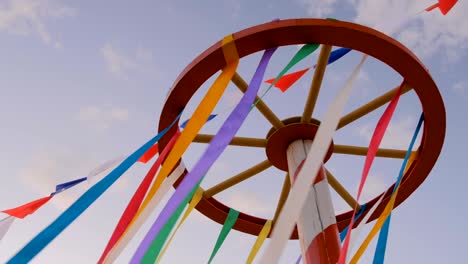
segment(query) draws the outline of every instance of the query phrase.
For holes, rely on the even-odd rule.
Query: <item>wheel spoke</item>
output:
[[[254,101],[257,102],[256,107],[273,126],[277,129],[278,129],[284,126],[284,125],[280,119],[276,116],[266,104],[257,96]],[[246,90],[247,90],[248,86],[247,84],[241,76],[237,73],[235,73],[232,79],[232,81],[244,94]]]
[[[269,160],[266,160],[262,162],[236,175],[216,185],[205,191],[204,196],[208,198],[229,188],[243,181],[248,179],[257,174],[267,169],[272,166],[272,165]]]
[[[255,147],[262,148],[266,147],[267,141],[266,139],[257,138],[239,137],[234,137],[229,144],[232,145],[236,146],[251,147]],[[198,134],[193,141],[193,142],[200,143],[208,143],[213,139],[214,135],[200,134]]]
[[[360,209],[360,206],[350,193],[342,186],[336,178],[332,175],[330,171],[326,169],[327,179],[329,184],[352,209],[356,208]]]
[[[306,123],[310,122],[312,115],[318,96],[322,82],[329,58],[331,52],[332,46],[328,45],[322,45],[321,51],[317,63],[316,68],[314,72],[313,80],[310,87],[308,96],[305,104],[303,113],[301,121]]]
[[[365,147],[352,146],[344,145],[334,145],[333,152],[339,154],[346,154],[355,155],[366,156],[369,148]],[[379,157],[391,158],[400,159],[404,159],[406,155],[407,151],[406,150],[384,149],[378,149],[376,156]]]
[[[275,223],[285,203],[290,191],[291,186],[290,181],[289,173],[286,173],[281,192],[277,205],[273,220],[273,223]]]
[[[368,103],[360,107],[349,113],[341,118],[339,123],[337,129],[343,128],[345,126],[366,115],[382,106],[391,101],[394,95],[399,87],[396,87],[388,92],[374,99]],[[402,94],[412,90],[412,87],[405,85],[402,90]]]

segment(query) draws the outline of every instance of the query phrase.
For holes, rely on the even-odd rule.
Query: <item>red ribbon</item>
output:
[[[119,240],[125,231],[137,212],[153,180],[155,175],[162,163],[165,159],[167,155],[174,145],[180,134],[179,130],[172,138],[161,154],[148,172],[136,191],[128,204],[117,225],[109,241],[98,262],[100,264],[104,261],[106,256]]]
[[[377,124],[370,142],[364,166],[356,200],[358,205],[358,203],[365,183],[370,169],[384,135],[398,103],[405,81],[400,86],[383,114]],[[354,224],[354,220],[357,209],[356,207],[351,218],[351,222],[349,226],[347,235],[343,244],[339,259],[338,264],[344,264],[346,260],[347,251],[349,246],[350,238],[352,232],[352,228]]]

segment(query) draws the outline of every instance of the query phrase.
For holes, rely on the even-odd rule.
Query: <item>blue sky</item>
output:
[[[438,85],[446,106],[447,130],[443,151],[430,176],[408,200],[394,211],[386,259],[387,263],[452,263],[461,260],[468,243],[464,218],[468,219],[463,193],[468,182],[465,176],[468,125],[464,121],[468,101],[467,52],[468,34],[467,3],[462,1],[445,17],[438,12],[413,16],[433,1],[337,0],[248,1],[233,0],[205,1],[104,1],[6,0],[0,2],[0,92],[1,147],[0,158],[0,209],[11,208],[49,194],[56,184],[85,176],[92,168],[109,159],[131,152],[154,134],[166,94],[179,73],[201,52],[226,35],[277,18],[330,17],[384,28],[407,16],[412,16],[412,21],[392,36],[406,45],[421,58]],[[92,263],[97,260],[124,208],[150,165],[137,164],[37,257],[33,263]],[[264,217],[272,217],[284,173],[271,169],[216,197],[236,209]],[[195,212],[180,230],[162,263],[206,263],[221,227]],[[85,183],[59,195],[33,215],[15,222],[0,244],[0,263],[6,260],[53,220],[93,183]],[[365,64],[345,113],[400,84],[402,78],[377,60],[370,60]],[[383,143],[384,147],[403,149],[407,147],[421,110],[416,95],[411,91],[402,98]],[[265,159],[264,151],[229,147],[201,185],[209,187]],[[320,119],[343,82],[359,59],[359,53],[351,53],[327,69],[315,117]],[[310,72],[286,94],[274,89],[265,100],[280,118],[299,115],[312,76]],[[364,201],[377,195],[396,179],[401,160],[377,159],[366,184]],[[364,157],[334,155],[326,167],[355,195]],[[380,109],[338,132],[334,137],[335,143],[367,146],[373,127],[384,110]],[[233,230],[215,259],[215,263],[242,263],[246,258],[255,238]],[[204,133],[215,133],[227,116],[226,110],[235,105],[241,94],[231,84],[214,112],[225,112],[202,129]],[[257,111],[253,111],[237,135],[263,137],[271,126]],[[284,47],[276,53],[267,71],[267,77],[275,76],[298,47]],[[250,80],[260,55],[254,54],[242,60],[239,71],[246,80]],[[204,145],[194,144],[183,157],[188,167],[193,166],[204,149]],[[148,227],[147,224],[119,259],[119,263],[127,263]],[[298,242],[290,242],[280,263],[292,263],[299,254]],[[207,81],[189,104],[183,119],[190,116],[211,81]],[[348,210],[345,204],[334,194],[336,212]],[[316,53],[294,69],[301,69],[314,63],[317,57]],[[371,246],[362,263],[369,263],[375,247]],[[161,207],[154,214],[154,220]]]

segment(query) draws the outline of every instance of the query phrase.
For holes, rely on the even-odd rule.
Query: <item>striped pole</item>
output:
[[[317,176],[316,180],[311,186],[311,190],[297,223],[298,232],[303,259],[303,263],[308,264],[336,264],[338,260],[340,252],[340,242],[338,228],[336,222],[335,214],[324,168],[322,167]],[[287,155],[289,174],[291,178],[292,183],[296,175],[306,157],[312,143],[312,140],[297,140],[290,144],[287,150]]]

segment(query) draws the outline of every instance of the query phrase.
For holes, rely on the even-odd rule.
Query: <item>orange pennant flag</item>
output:
[[[158,152],[158,144],[156,144],[151,147],[151,148],[147,150],[143,156],[142,155],[138,161],[138,162],[145,163],[146,163],[154,157]]]
[[[287,74],[282,77],[275,83],[275,87],[279,88],[282,92],[284,92],[288,89],[304,75],[310,68],[306,68],[306,69],[288,74]],[[271,84],[274,82],[275,78],[266,81],[264,82]]]
[[[4,210],[2,212],[14,217],[22,219],[28,215],[33,213],[52,198],[52,196],[48,196],[31,202],[20,206],[15,208]]]

